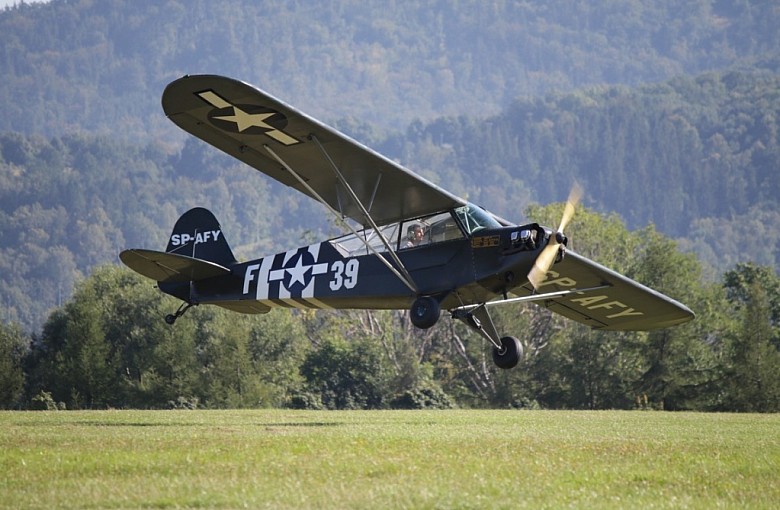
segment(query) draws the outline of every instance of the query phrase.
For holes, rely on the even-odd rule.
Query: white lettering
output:
[[[215,230],[211,231],[196,232],[194,235],[187,233],[177,234],[173,234],[170,239],[172,246],[180,246],[185,245],[192,241],[196,244],[199,244],[213,241],[217,242],[221,234],[221,230]]]
[[[332,271],[334,271],[334,279],[329,282],[330,290],[337,291],[342,287],[343,283],[343,277],[342,275],[345,267],[343,262],[339,260],[333,263],[331,267]]]
[[[249,294],[249,288],[250,284],[255,278],[254,272],[260,268],[260,264],[253,264],[248,266],[247,266],[245,274],[243,289],[243,294]]]
[[[334,273],[334,279],[329,282],[330,290],[337,291],[344,287],[351,289],[357,286],[359,270],[359,263],[358,259],[350,259],[345,263],[339,260],[333,263],[331,269]]]
[[[357,283],[358,277],[359,263],[358,259],[351,259],[346,263],[345,272],[345,284],[346,288],[351,289],[355,287]]]

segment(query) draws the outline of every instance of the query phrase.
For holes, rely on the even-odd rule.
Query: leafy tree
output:
[[[637,384],[636,391],[647,395],[654,404],[670,410],[688,408],[687,401],[696,400],[698,392],[705,392],[717,374],[711,371],[700,373],[703,367],[712,367],[715,354],[698,335],[695,321],[682,326],[649,332],[642,350],[645,358],[645,369]],[[695,302],[701,279],[701,267],[692,255],[680,253],[672,240],[663,237],[651,226],[640,232],[639,253],[633,258],[634,264],[627,274],[642,283],[665,294],[689,303]]]
[[[9,409],[19,405],[22,395],[24,380],[24,357],[28,348],[29,342],[18,325],[11,324],[7,325],[0,323],[0,408]]]
[[[322,405],[329,409],[377,409],[386,407],[390,396],[387,391],[389,374],[387,359],[382,354],[377,343],[371,339],[357,338],[347,341],[336,336],[330,336],[325,338],[318,347],[307,354],[301,365],[300,370],[309,391],[319,395]]]
[[[723,285],[726,290],[726,298],[733,304],[741,308],[747,306],[755,297],[756,289],[753,284],[758,284],[764,291],[769,313],[769,324],[773,331],[772,340],[776,342],[780,341],[778,337],[780,333],[780,278],[771,267],[763,266],[758,266],[752,263],[739,263],[733,269],[726,272],[723,277]]]
[[[214,307],[199,308],[189,319],[196,322],[196,349],[199,367],[199,399],[204,406],[219,408],[247,408],[282,406],[289,392],[300,385],[300,378],[297,373],[306,345],[302,338],[300,323],[290,314],[280,310],[259,316],[239,315]]]
[[[729,300],[740,314],[739,320],[726,350],[729,377],[726,386],[729,395],[727,405],[730,409],[744,411],[774,412],[780,410],[780,353],[777,342],[778,336],[776,309],[780,279],[769,268],[743,264],[724,275],[724,284]]]

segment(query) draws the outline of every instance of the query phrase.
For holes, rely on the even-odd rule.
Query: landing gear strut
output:
[[[193,303],[182,303],[181,305],[175,313],[176,314],[167,314],[164,319],[167,324],[172,325],[176,322],[177,319],[183,315],[188,309],[194,305]]]
[[[484,304],[470,310],[462,309],[457,309],[452,312],[452,317],[459,320],[481,335],[493,345],[492,353],[494,362],[499,368],[508,369],[515,367],[523,357],[524,351],[522,343],[516,338],[511,336],[500,337],[490,316]]]

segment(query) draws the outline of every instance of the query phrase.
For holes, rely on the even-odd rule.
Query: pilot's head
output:
[[[423,237],[423,232],[422,227],[418,224],[413,224],[408,228],[407,232],[408,240],[413,241],[419,240]]]

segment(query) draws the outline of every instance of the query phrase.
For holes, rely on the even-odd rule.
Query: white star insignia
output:
[[[290,274],[291,278],[288,288],[293,286],[296,282],[300,282],[302,285],[306,285],[305,276],[306,272],[310,269],[311,266],[303,266],[303,258],[304,257],[300,256],[297,261],[295,266],[290,268],[286,268],[287,273]]]

